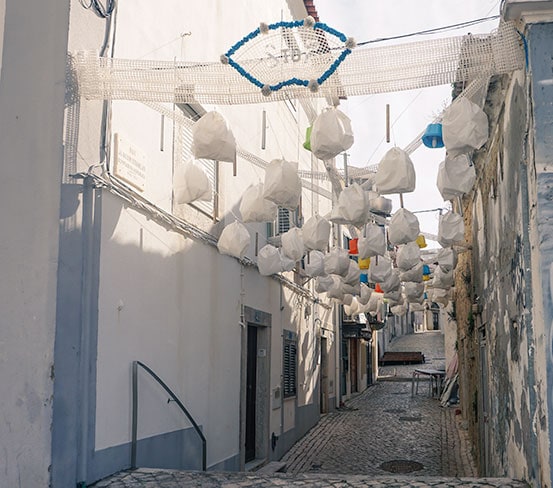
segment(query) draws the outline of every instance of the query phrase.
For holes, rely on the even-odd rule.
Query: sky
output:
[[[314,0],[321,21],[353,38],[358,42],[416,32],[474,20],[499,14],[500,0]],[[394,145],[404,148],[451,103],[451,86],[444,85],[425,89],[349,98],[341,102],[340,108],[352,121],[355,143],[349,150],[349,164],[361,167],[378,164],[383,155]],[[417,182],[415,192],[404,195],[404,206],[411,211],[428,210],[447,207],[436,186],[437,167],[445,156],[445,149],[430,149],[422,146],[410,155],[417,174]],[[498,26],[498,19],[433,36],[427,35],[411,37],[394,42],[399,43],[415,42],[440,37],[461,36],[470,33],[490,33]],[[437,235],[439,211],[417,213],[422,231]],[[390,104],[391,140],[388,145],[385,141],[385,116],[386,104]],[[399,199],[393,195],[394,211],[399,207]],[[431,247],[440,247],[435,243],[429,243]],[[385,46],[380,43],[373,46]]]

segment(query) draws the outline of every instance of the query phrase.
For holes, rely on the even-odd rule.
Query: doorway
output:
[[[245,461],[246,463],[255,459],[256,455],[256,422],[257,372],[257,327],[248,325],[247,330],[247,349],[246,372],[246,411],[245,434]]]
[[[358,356],[357,339],[350,339],[350,373],[351,393],[355,393],[359,391],[358,382]]]

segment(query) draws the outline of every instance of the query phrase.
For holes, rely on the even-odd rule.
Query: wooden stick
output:
[[[390,143],[390,105],[388,104],[386,104],[386,142],[389,143]]]
[[[403,208],[404,208],[403,194],[401,193],[399,194],[400,202],[400,207]]]

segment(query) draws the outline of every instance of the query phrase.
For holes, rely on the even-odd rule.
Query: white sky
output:
[[[499,0],[321,0],[314,0],[321,21],[360,42],[421,31],[491,16],[499,14]],[[445,85],[426,89],[351,98],[342,102],[339,108],[351,118],[356,142],[348,152],[350,165],[361,167],[378,163],[386,151],[395,145],[405,148],[451,101],[451,86]],[[411,155],[417,174],[417,184],[415,192],[404,195],[404,206],[412,211],[438,208],[446,206],[436,186],[437,169],[445,154],[445,149],[429,149],[422,146]],[[499,20],[495,20],[432,36],[427,35],[408,38],[395,42],[406,43],[441,37],[461,36],[469,33],[489,33],[497,27]],[[417,214],[423,231],[437,235],[438,212]],[[385,143],[385,105],[390,103],[390,118],[393,125],[390,144]],[[399,207],[398,200],[394,195],[394,211]],[[337,157],[337,165],[341,164],[341,159]]]

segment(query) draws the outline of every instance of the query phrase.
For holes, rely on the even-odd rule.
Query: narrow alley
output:
[[[417,390],[412,382],[412,373],[416,368],[425,369],[443,368],[444,362],[443,333],[431,331],[402,336],[394,339],[388,346],[389,351],[421,351],[425,356],[425,364],[388,366],[380,368],[381,376],[375,385],[356,396],[335,411],[322,416],[320,420],[279,462],[270,463],[257,471],[244,473],[183,471],[144,469],[119,474],[92,485],[97,488],[138,488],[223,487],[227,488],[289,486],[340,487],[422,487],[427,486],[522,487],[525,483],[503,478],[477,478],[477,470],[460,410],[457,405],[442,407],[435,391],[430,389],[428,381],[421,380]]]

